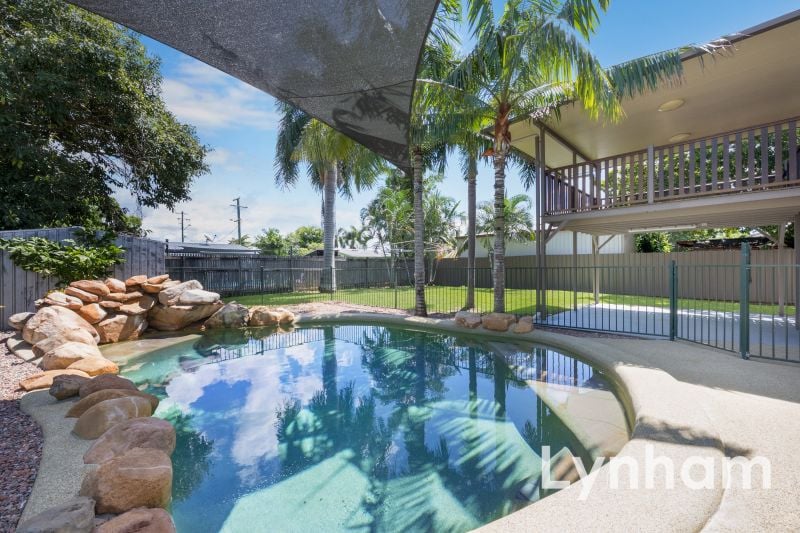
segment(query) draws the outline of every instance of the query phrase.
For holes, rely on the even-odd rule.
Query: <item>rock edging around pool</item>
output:
[[[600,369],[614,384],[632,427],[631,438],[616,455],[619,460],[645,464],[649,455],[670,458],[677,467],[696,455],[716,464],[713,488],[695,490],[681,485],[680,478],[672,489],[657,474],[665,469],[658,470],[653,488],[631,489],[628,469],[617,469],[618,488],[613,488],[610,465],[606,462],[590,479],[591,489],[585,499],[580,495],[587,486],[587,480],[578,482],[536,503],[480,528],[481,532],[536,531],[569,531],[634,529],[642,531],[697,531],[702,529],[717,511],[724,494],[721,464],[725,457],[725,447],[719,432],[703,409],[698,407],[698,394],[663,370],[622,362],[616,349],[589,338],[539,331],[522,334],[500,333],[479,328],[468,333],[508,341],[526,341],[549,346],[578,356]],[[466,331],[452,320],[365,313],[341,314],[302,314],[297,321],[297,325],[310,325],[345,321],[381,325],[393,325],[462,334]]]

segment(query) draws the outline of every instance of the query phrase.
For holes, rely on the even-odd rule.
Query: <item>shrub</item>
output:
[[[661,232],[654,232],[652,233],[643,233],[636,236],[635,243],[636,252],[643,253],[665,253],[670,252],[672,247],[667,233]]]
[[[0,248],[8,251],[11,259],[16,265],[24,270],[34,272],[46,277],[52,277],[56,279],[58,286],[67,286],[70,282],[82,279],[95,279],[104,277],[110,274],[113,266],[124,261],[124,249],[114,244],[114,234],[106,233],[99,237],[91,232],[78,232],[75,240],[70,239],[58,242],[41,237],[0,239]]]

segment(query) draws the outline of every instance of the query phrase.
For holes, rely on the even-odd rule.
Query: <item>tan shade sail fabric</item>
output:
[[[323,121],[401,167],[408,167],[408,133],[411,98],[418,61],[438,0],[76,0],[72,3],[173,47],[270,94],[295,105],[314,117]]]

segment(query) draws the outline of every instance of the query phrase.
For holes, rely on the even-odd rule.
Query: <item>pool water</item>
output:
[[[532,384],[550,384],[567,396],[587,390],[609,391],[608,383],[596,370],[584,362],[545,348],[488,341],[480,338],[376,326],[340,325],[302,328],[287,332],[264,329],[216,332],[124,361],[122,373],[162,399],[156,414],[177,426],[177,446],[173,456],[174,472],[172,513],[179,532],[227,531],[467,531],[524,507],[544,495],[539,488],[542,446],[550,445],[553,455],[563,448],[587,462],[594,453],[553,410],[553,402],[544,402]]]

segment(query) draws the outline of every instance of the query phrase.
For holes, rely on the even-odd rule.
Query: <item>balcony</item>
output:
[[[548,170],[544,184],[544,217],[562,218],[566,215],[612,210],[720,196],[739,196],[800,186],[800,153],[798,149],[798,116],[785,120],[696,139],[669,144],[577,163]]]

